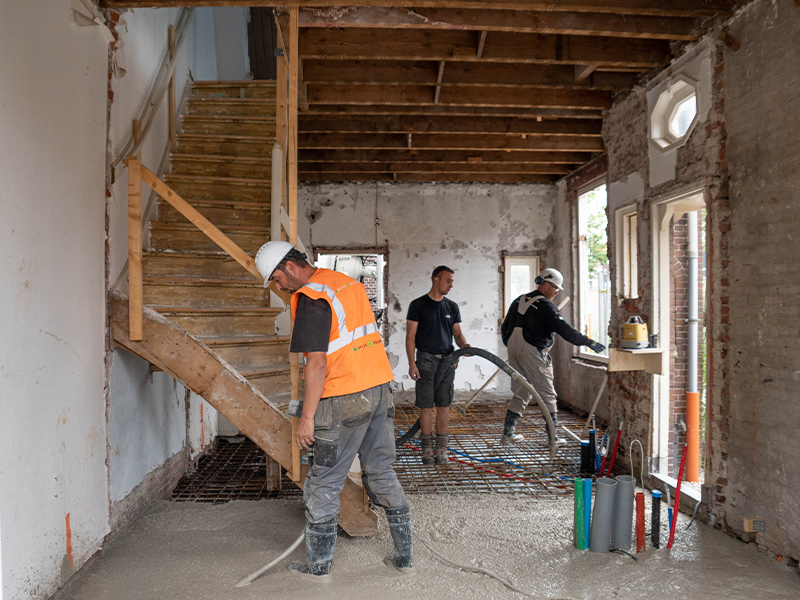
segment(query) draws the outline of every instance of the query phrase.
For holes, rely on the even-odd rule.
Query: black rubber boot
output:
[[[518,421],[522,416],[509,410],[507,410],[504,423],[504,432],[501,438],[501,443],[504,445],[515,444],[521,442],[525,437],[521,434],[515,433],[515,428]]]
[[[558,421],[557,412],[551,412],[550,415],[552,419],[556,433],[556,438],[555,442],[556,446],[562,446],[566,445],[566,440],[558,436]],[[545,428],[548,438],[548,446],[550,442],[550,431],[545,420]]]
[[[401,508],[386,508],[385,510],[390,530],[394,543],[394,553],[385,557],[384,563],[397,569],[403,573],[409,574],[414,572],[413,563],[413,538],[409,507],[403,507]]]
[[[330,573],[337,537],[337,519],[335,517],[327,521],[315,524],[307,523],[305,532],[306,536],[307,562],[292,561],[288,570],[320,583],[328,583],[331,579]]]
[[[434,433],[428,434],[420,434],[422,453],[422,465],[431,465],[435,464],[434,453]]]
[[[447,455],[449,440],[449,434],[440,435],[436,433],[435,438],[436,443],[435,456],[435,464],[440,465],[445,465],[449,463]]]

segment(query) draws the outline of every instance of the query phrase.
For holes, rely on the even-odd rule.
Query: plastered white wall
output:
[[[185,387],[164,372],[150,372],[148,363],[120,348],[113,355],[113,363],[109,385],[114,394],[110,399],[108,423],[109,465],[109,496],[112,503],[122,499],[144,480],[145,476],[181,450],[186,444],[186,424]]]
[[[113,101],[110,114],[109,143],[112,159],[117,157],[132,134],[132,121],[139,118],[152,88],[168,45],[168,27],[177,23],[181,9],[139,9],[123,13],[124,24],[117,27],[123,44],[126,72],[122,78],[112,80]],[[175,71],[178,95],[182,96],[189,82],[189,71],[196,80],[213,80],[217,79],[213,8],[196,8],[190,22],[188,31],[177,60]],[[116,169],[108,203],[109,225],[109,280],[113,285],[125,268],[127,257],[127,171],[121,163]],[[143,165],[156,173],[168,142],[168,103],[165,97],[142,150]],[[151,190],[143,185],[142,200],[146,205]],[[127,294],[126,275],[120,279],[119,290]]]
[[[105,334],[105,279],[104,274],[106,99],[108,48],[99,27],[78,27],[66,0],[43,6],[35,2],[3,2],[0,7],[0,190],[0,375],[0,516],[2,523],[0,575],[4,600],[45,598],[97,549],[108,529],[106,454],[104,338]],[[67,514],[70,518],[72,561],[67,551]]]
[[[211,445],[218,432],[218,419],[219,413],[209,404],[199,396],[190,392],[188,412],[188,428],[187,437],[189,448],[190,457],[195,458],[199,455]]]
[[[448,297],[460,305],[462,330],[470,344],[505,357],[506,351],[500,339],[498,319],[502,316],[502,252],[539,255],[542,266],[549,264],[553,244],[555,187],[546,185],[370,184],[328,184],[303,186],[299,193],[300,237],[313,247],[388,247],[386,274],[388,278],[387,311],[389,330],[388,352],[396,380],[412,390],[405,350],[405,323],[409,302],[429,292],[431,271],[442,263],[455,269],[454,286]],[[477,389],[494,373],[495,367],[483,359],[471,358],[463,360],[456,373],[456,389]],[[509,390],[508,377],[498,377],[488,389]]]
[[[215,7],[213,11],[216,52],[217,76],[220,81],[239,81],[246,80],[250,71],[247,34],[247,20],[249,16],[249,8],[237,7]]]

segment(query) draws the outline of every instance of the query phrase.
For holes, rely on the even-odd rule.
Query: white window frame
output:
[[[659,151],[666,152],[685,144],[692,133],[699,119],[700,103],[698,82],[684,75],[677,75],[666,82],[665,87],[654,104],[648,120],[649,136],[651,142]],[[693,119],[686,132],[683,136],[675,136],[670,130],[669,123],[678,107],[691,96],[696,96],[696,111]]]
[[[638,294],[638,204],[634,203],[618,208],[615,212],[616,268],[616,282],[617,296],[622,299],[637,298]],[[635,219],[634,224],[631,223],[631,218]]]
[[[534,281],[539,272],[539,256],[503,256],[504,285],[503,290],[504,298],[503,313],[500,319],[504,318],[508,311],[510,305],[518,295],[511,294],[511,267],[516,266],[528,266],[530,270],[530,276],[531,288],[522,292],[531,291],[537,287]]]
[[[574,246],[576,250],[576,270],[577,276],[573,286],[576,300],[574,313],[577,319],[577,323],[572,323],[575,328],[583,333],[584,293],[582,282],[589,279],[587,270],[588,261],[588,246],[585,240],[581,240],[581,218],[580,197],[596,188],[607,185],[604,177],[578,189],[577,200],[575,204],[575,239]],[[583,359],[608,365],[608,356],[600,355],[583,346],[575,347],[574,355]],[[605,352],[608,353],[608,347]]]

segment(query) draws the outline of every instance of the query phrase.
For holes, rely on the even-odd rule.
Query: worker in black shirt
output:
[[[552,361],[549,351],[553,344],[556,333],[573,345],[586,345],[598,354],[605,350],[604,346],[582,334],[565,321],[552,301],[563,288],[563,275],[555,269],[547,268],[542,270],[535,280],[538,287],[533,291],[519,297],[512,302],[501,328],[502,341],[508,348],[509,364],[524,376],[537,392],[547,407],[557,429],[557,397],[554,387]],[[531,397],[522,385],[512,380],[513,397],[508,404],[501,443],[505,445],[518,443],[524,439],[523,435],[515,432],[515,428]],[[564,440],[558,437],[556,428],[556,445],[564,445]]]
[[[423,465],[447,464],[449,409],[454,393],[455,364],[451,366],[444,375],[438,388],[434,389],[434,377],[441,362],[454,350],[453,337],[460,348],[469,346],[460,328],[461,317],[458,305],[445,297],[453,286],[454,271],[446,266],[439,266],[432,272],[432,286],[429,293],[416,299],[409,305],[407,317],[406,351],[409,363],[409,374],[416,383],[416,406],[420,408],[420,423]],[[436,407],[436,447],[434,453],[433,408]]]

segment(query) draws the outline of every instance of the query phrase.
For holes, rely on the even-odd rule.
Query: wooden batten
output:
[[[128,175],[128,266],[130,302],[129,329],[130,338],[137,341],[142,339],[142,319],[143,297],[142,264],[142,200],[141,196],[142,172],[141,160],[132,156],[127,159]]]

